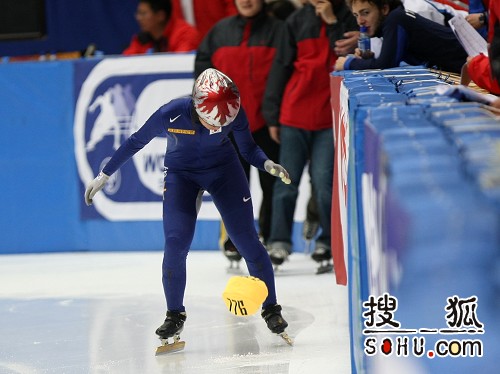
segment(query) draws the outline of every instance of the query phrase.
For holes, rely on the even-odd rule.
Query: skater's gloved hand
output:
[[[272,175],[276,176],[280,178],[281,178],[282,182],[286,184],[290,184],[291,182],[289,175],[285,168],[278,164],[277,164],[270,160],[266,160],[268,161],[265,161],[264,166],[265,170]]]
[[[100,191],[104,186],[110,177],[101,171],[98,175],[87,187],[85,193],[85,202],[89,207],[93,202],[93,200],[92,200],[96,193]]]

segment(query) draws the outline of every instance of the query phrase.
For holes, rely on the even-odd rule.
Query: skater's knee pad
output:
[[[237,316],[247,316],[255,314],[260,308],[265,299],[267,298],[268,292],[266,284],[261,280],[255,277],[249,276],[232,276],[228,282],[222,296],[229,312]]]

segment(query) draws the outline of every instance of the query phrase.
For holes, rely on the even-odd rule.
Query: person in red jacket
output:
[[[195,63],[195,75],[208,68],[213,67],[232,77],[239,88],[241,95],[242,104],[247,114],[253,139],[269,157],[278,159],[279,155],[279,145],[271,139],[266,123],[262,115],[262,102],[266,84],[278,43],[282,37],[284,23],[268,14],[265,7],[264,0],[234,0],[238,10],[238,15],[226,18],[218,22],[208,33],[198,48]],[[259,215],[259,234],[265,244],[270,234],[273,186],[275,178],[267,173],[259,171],[259,179],[263,194]],[[221,245],[227,258],[234,261],[239,261],[241,257],[229,238],[222,229]],[[250,174],[250,166],[244,159],[240,157],[248,179]]]
[[[481,54],[471,58],[469,57],[465,67],[462,71],[462,78],[461,82],[467,86],[471,79],[479,87],[485,89],[494,94],[500,95],[500,85],[497,79],[492,75],[491,66],[491,59],[487,56]],[[496,0],[490,0],[489,7],[489,14],[488,41],[492,43],[495,31],[495,27],[500,27],[500,1]]]
[[[173,0],[173,17],[183,19],[195,27],[198,31],[202,39],[212,27],[214,25],[223,18],[237,14],[237,10],[235,5],[234,0],[190,0],[186,5],[186,2],[182,0]]]
[[[315,261],[322,262],[331,259],[331,240],[330,236],[333,163],[333,124],[330,100],[330,77],[337,55],[335,54],[336,42],[345,38],[346,32],[359,30],[355,19],[343,0],[310,0],[303,7],[287,18],[284,37],[278,47],[268,80],[263,103],[263,115],[270,129],[271,137],[280,143],[280,163],[287,166],[292,183],[283,187],[274,184],[271,232],[268,249],[272,262],[276,265],[282,264],[291,252],[293,220],[301,177],[306,164],[310,160],[310,174],[319,212],[320,224],[322,231],[316,242],[316,246],[312,256]],[[357,43],[354,39],[350,48],[353,52]]]
[[[136,18],[141,30],[141,32],[133,36],[130,45],[123,52],[124,55],[144,54],[148,53],[167,52],[186,52],[196,50],[200,41],[198,31],[193,27],[181,19],[172,17],[172,7],[171,0],[139,0],[136,14]]]

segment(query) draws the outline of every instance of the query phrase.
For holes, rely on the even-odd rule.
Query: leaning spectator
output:
[[[361,58],[359,51],[355,56],[341,57],[336,61],[335,70],[348,70],[381,69],[396,67],[403,63],[411,65],[424,65],[452,72],[459,73],[468,55],[450,28],[432,21],[404,8],[400,0],[346,0],[357,20],[359,26],[367,27],[369,37],[384,37],[379,58]]]
[[[306,208],[306,213],[303,225],[303,239],[305,240],[307,248],[305,249],[308,253],[311,242],[316,236],[320,228],[319,214],[314,194],[314,189],[311,184],[311,195],[308,200]],[[280,19],[284,20],[296,10],[297,6],[290,0],[271,0],[267,2],[267,8],[268,14]],[[350,41],[341,40],[336,42],[335,52],[337,52],[337,45],[342,42],[348,45]],[[308,3],[308,0],[302,0],[302,6],[306,3]],[[358,32],[354,32],[357,38]],[[344,34],[345,37],[350,32]]]

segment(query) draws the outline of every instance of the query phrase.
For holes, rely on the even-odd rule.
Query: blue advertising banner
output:
[[[105,189],[96,195],[93,206],[87,207],[83,201],[84,188],[92,180],[120,144],[143,123],[160,106],[173,98],[190,94],[193,80],[194,54],[160,54],[143,56],[94,58],[73,60],[0,64],[0,117],[5,136],[0,139],[0,173],[3,184],[1,196],[3,213],[0,217],[0,225],[3,236],[0,246],[0,253],[28,253],[60,251],[98,251],[161,250],[163,246],[161,193],[163,176],[163,159],[166,145],[165,138],[157,138],[122,167]],[[200,211],[191,250],[215,250],[219,248],[220,216],[209,195],[205,195]],[[308,174],[304,173],[295,221],[303,221],[310,188]],[[261,193],[256,170],[252,168],[250,182],[255,217],[260,207]],[[300,226],[294,232],[294,249],[303,250],[302,230]]]
[[[93,63],[83,61],[75,64],[75,96],[76,100],[74,126],[75,152],[78,170],[83,186],[88,184],[100,171],[123,142],[138,129],[158,108],[172,99],[190,94],[193,82],[194,54],[183,54],[168,56],[144,56],[114,59],[106,59]],[[165,137],[157,137],[114,174],[101,193],[95,195],[93,207],[88,208],[81,199],[81,219],[102,218],[113,221],[138,220],[161,220],[161,199],[163,187],[163,160],[167,144]]]
[[[58,251],[76,247],[80,240],[81,234],[78,220],[73,213],[77,211],[78,206],[72,152],[73,147],[71,125],[73,115],[72,76],[72,66],[69,62],[56,61],[43,63],[0,64],[0,116],[3,135],[0,139],[0,180],[2,180],[0,225],[2,236],[0,243],[0,253],[17,253],[29,251]]]

